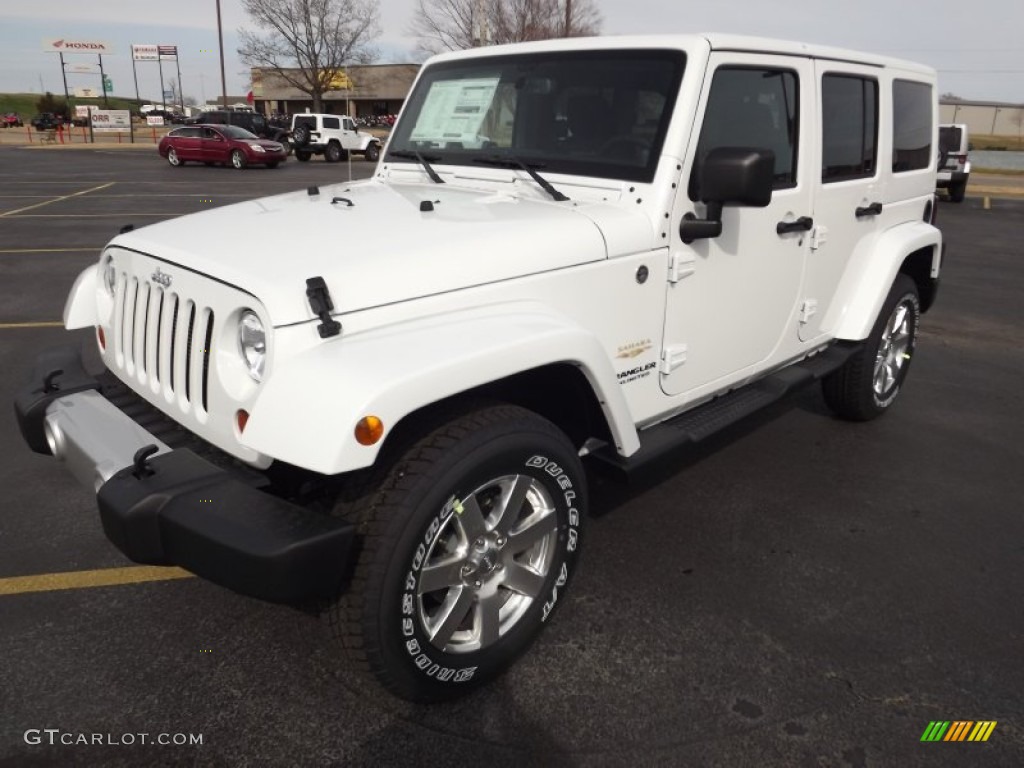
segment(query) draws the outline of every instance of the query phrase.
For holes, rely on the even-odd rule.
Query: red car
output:
[[[4,128],[15,127],[20,127],[24,125],[18,113],[10,112],[0,116],[0,123]]]
[[[162,138],[158,146],[159,154],[167,159],[171,166],[183,166],[187,161],[201,162],[208,166],[216,164],[229,164],[239,170],[251,164],[261,164],[273,169],[287,158],[286,148],[280,143],[263,139],[237,126],[223,125],[199,125],[176,128]]]

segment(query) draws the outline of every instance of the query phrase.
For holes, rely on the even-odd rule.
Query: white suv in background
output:
[[[367,133],[360,132],[352,118],[346,115],[336,115],[311,113],[293,115],[291,129],[292,143],[295,148],[296,158],[300,161],[308,161],[312,155],[323,155],[327,162],[337,162],[347,158],[348,153],[362,154],[366,160],[374,162],[379,158],[381,146],[379,139]]]
[[[959,203],[963,201],[971,168],[970,162],[968,158],[969,142],[968,128],[966,124],[944,124],[939,126],[939,155],[937,181],[937,188],[947,190],[951,201]]]

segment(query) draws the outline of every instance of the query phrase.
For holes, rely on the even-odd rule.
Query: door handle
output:
[[[776,229],[778,235],[794,232],[799,232],[808,231],[812,228],[814,223],[812,217],[802,216],[791,222],[778,222]]]
[[[877,201],[866,206],[856,208],[855,215],[857,218],[878,215],[882,213],[883,205]]]

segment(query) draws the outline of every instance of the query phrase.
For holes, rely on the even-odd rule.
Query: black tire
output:
[[[862,346],[841,368],[823,379],[822,386],[826,403],[841,418],[856,421],[865,421],[875,418],[889,409],[897,398],[910,367],[916,343],[920,314],[920,303],[916,284],[908,275],[898,274],[882,307],[871,333]],[[891,328],[898,323],[902,329],[905,320],[905,333],[892,334]]]
[[[311,137],[311,131],[308,126],[299,124],[292,133],[292,139],[296,148],[301,148],[309,144]]]
[[[963,181],[949,187],[949,196],[951,201],[955,203],[961,203],[964,201],[966,192],[967,182]]]
[[[236,169],[241,170],[245,168],[247,164],[245,153],[238,149],[231,151],[230,160],[230,165]]]
[[[297,149],[295,152],[296,159],[301,162],[307,162],[311,159],[312,153],[306,150]]]
[[[379,159],[380,153],[380,146],[376,143],[371,143],[365,151],[364,156],[367,161],[375,162]]]
[[[343,160],[345,156],[344,151],[340,145],[337,142],[333,141],[328,144],[324,150],[324,159],[330,163],[335,163]]]
[[[340,502],[335,512],[357,523],[363,544],[348,592],[329,608],[327,618],[350,658],[393,693],[411,701],[440,701],[460,696],[498,676],[532,643],[563,596],[575,567],[586,504],[585,476],[576,451],[558,427],[529,411],[510,405],[482,405],[428,430],[382,469],[369,490],[354,502]],[[434,646],[428,634],[430,620],[437,619],[434,629],[443,647]],[[423,581],[429,571],[440,586],[433,590]]]

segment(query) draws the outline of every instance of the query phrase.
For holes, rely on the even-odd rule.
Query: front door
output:
[[[798,57],[753,55],[718,51],[711,56],[698,107],[698,118],[683,169],[682,185],[675,205],[661,378],[663,391],[692,400],[740,380],[790,353],[783,342],[788,335],[795,346],[794,325],[810,231],[812,178],[806,157],[813,115],[805,106],[813,103],[813,71],[810,60]],[[711,149],[725,146],[768,149],[775,153],[775,181],[771,204],[764,208],[725,206],[720,236],[684,244],[678,236],[679,223],[685,214],[706,215],[699,188],[701,163]]]

